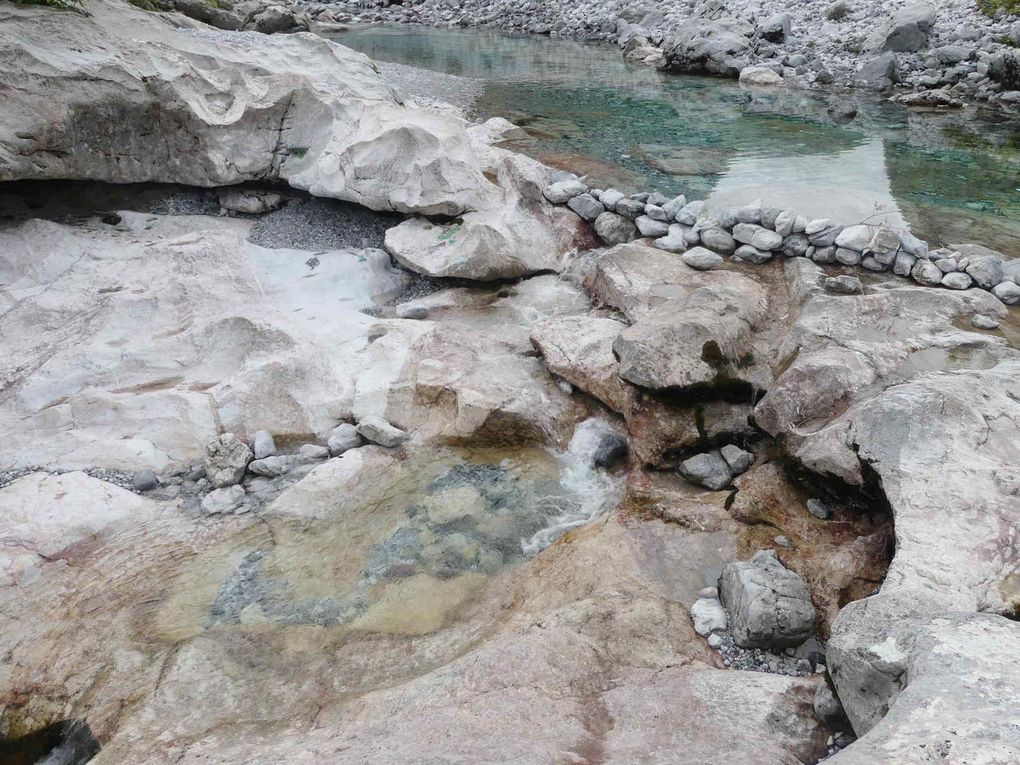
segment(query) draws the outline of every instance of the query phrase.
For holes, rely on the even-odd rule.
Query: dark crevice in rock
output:
[[[100,750],[100,746],[86,722],[78,720],[57,722],[22,736],[11,739],[0,739],[0,761],[5,765],[35,765],[40,762],[49,765],[83,765],[91,760]]]

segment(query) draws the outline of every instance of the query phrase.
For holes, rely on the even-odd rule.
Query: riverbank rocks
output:
[[[749,25],[731,18],[715,20],[692,20],[664,43],[664,68],[670,71],[685,73],[718,75],[736,78],[746,66],[750,43],[749,35],[752,31]]]
[[[868,50],[879,52],[916,52],[927,46],[929,32],[933,24],[936,12],[934,6],[926,2],[918,2],[895,11],[886,23],[880,26],[867,38],[865,45]]]
[[[261,459],[275,455],[277,451],[273,437],[268,431],[260,430],[255,433],[251,439],[251,447],[253,454],[255,460]]]
[[[751,66],[745,68],[740,71],[738,79],[740,83],[753,86],[775,86],[784,84],[782,76],[769,67],[765,66]]]
[[[362,419],[357,426],[357,433],[367,441],[382,446],[392,448],[397,446],[407,440],[407,434],[380,417],[371,415]]]
[[[690,611],[695,631],[703,637],[707,637],[716,632],[726,631],[728,624],[728,620],[726,612],[717,596],[701,597],[692,604]]]
[[[327,442],[327,446],[331,456],[335,457],[340,455],[351,449],[359,447],[362,443],[362,438],[356,425],[349,423],[342,423],[333,430],[328,437]]]
[[[978,245],[961,244],[930,253],[927,244],[907,232],[881,225],[859,224],[842,227],[827,219],[811,219],[774,207],[765,208],[759,199],[738,209],[708,210],[704,202],[679,197],[659,205],[645,203],[646,194],[625,195],[609,189],[600,196],[616,209],[625,208],[627,216],[606,211],[595,219],[594,230],[608,246],[625,243],[643,235],[652,238],[654,248],[679,255],[686,264],[698,270],[713,270],[722,267],[726,254],[735,261],[757,265],[769,262],[778,252],[789,258],[807,258],[819,264],[836,263],[910,278],[921,285],[962,291],[976,285],[994,294],[1009,305],[1020,304],[1020,293],[1013,278],[1020,278],[1020,274],[1006,269],[1003,255]],[[842,294],[854,294],[864,289],[860,281],[846,273],[826,278],[825,289]],[[636,228],[628,216],[637,218]]]
[[[243,477],[248,465],[254,457],[252,450],[232,433],[225,433],[207,445],[205,465],[207,478],[215,487],[220,488],[231,486],[239,483]]]
[[[738,561],[730,563],[724,568],[719,581],[720,596],[729,617],[730,631],[737,646],[745,648],[782,648],[799,645],[813,633],[815,628],[815,613],[807,586],[799,575],[787,569],[772,550],[760,550],[747,562]]]
[[[628,242],[637,237],[638,231],[634,223],[629,219],[616,213],[607,211],[599,215],[594,222],[594,230],[607,245],[611,246]]]
[[[726,488],[731,482],[733,478],[732,470],[727,462],[717,450],[696,455],[686,460],[680,464],[679,471],[682,476],[692,483],[714,491]]]
[[[213,490],[202,499],[201,508],[206,515],[214,515],[235,513],[243,509],[246,492],[244,487],[237,485],[232,485]]]

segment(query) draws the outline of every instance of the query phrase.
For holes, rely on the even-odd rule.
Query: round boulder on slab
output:
[[[758,225],[747,223],[741,223],[734,226],[732,237],[737,241],[749,245],[761,251],[770,251],[779,249],[783,243],[783,237],[777,233]]]
[[[762,264],[772,259],[772,252],[763,252],[750,245],[745,245],[738,246],[732,258],[740,261],[757,265]]]
[[[331,456],[337,456],[351,449],[359,447],[362,443],[362,439],[356,426],[350,423],[342,423],[333,430],[327,440],[327,445]]]
[[[680,474],[690,482],[708,489],[715,491],[725,488],[730,484],[733,478],[733,474],[728,464],[717,450],[696,455],[682,462],[679,467]]]
[[[248,464],[255,457],[247,445],[230,432],[221,435],[209,443],[206,448],[206,476],[217,489],[238,484],[242,479]]]
[[[704,271],[713,270],[720,267],[723,263],[723,259],[720,255],[701,246],[690,249],[682,254],[681,259],[690,267],[700,271]]]
[[[992,293],[1001,301],[1007,305],[1020,305],[1020,285],[1012,281],[1003,281],[997,285],[992,289]]]
[[[801,576],[783,566],[774,550],[760,550],[748,561],[735,561],[725,566],[719,581],[720,596],[729,617],[730,630],[736,645],[745,648],[784,648],[800,645],[814,632],[816,615],[810,597],[810,591]]]
[[[607,211],[598,216],[594,224],[594,228],[599,237],[607,244],[612,246],[628,242],[636,238],[638,234],[638,230],[632,221],[618,214]]]
[[[736,243],[732,236],[722,228],[714,227],[709,227],[700,231],[700,241],[706,247],[714,251],[724,255],[730,255],[734,253],[737,247]]]
[[[706,637],[717,631],[725,631],[727,627],[727,614],[718,597],[701,597],[692,604],[690,611],[695,630],[701,637]]]
[[[370,414],[359,422],[357,428],[359,434],[367,441],[386,447],[395,447],[407,440],[407,434],[402,430],[394,426],[382,418]]]
[[[940,285],[943,277],[943,273],[932,261],[924,259],[919,259],[914,265],[910,274],[914,281],[923,286],[927,286],[932,287]]]
[[[733,444],[729,444],[722,447],[720,451],[721,455],[734,475],[739,475],[745,472],[750,468],[754,461],[754,454],[744,450]]]
[[[158,481],[157,477],[153,471],[148,469],[144,469],[135,473],[132,478],[132,488],[138,492],[150,491],[158,486]]]
[[[645,204],[638,200],[630,198],[620,199],[615,206],[615,211],[619,214],[632,220],[636,219],[643,215]]]
[[[960,271],[945,274],[942,279],[942,285],[950,289],[959,290],[965,290],[973,286],[973,279],[967,273]]]
[[[271,478],[277,477],[289,472],[293,465],[294,459],[287,455],[277,455],[254,460],[248,465],[249,472],[259,476]]]
[[[667,235],[670,226],[664,221],[654,219],[646,215],[640,215],[635,221],[638,230],[643,237],[662,237]]]

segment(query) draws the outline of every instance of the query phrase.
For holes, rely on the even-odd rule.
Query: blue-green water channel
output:
[[[830,217],[849,224],[866,218],[909,226],[916,234],[937,243],[978,242],[1020,258],[1020,124],[1016,119],[970,109],[947,112],[914,111],[866,94],[816,92],[793,88],[749,89],[727,80],[665,74],[641,64],[627,64],[615,47],[540,37],[509,36],[488,31],[400,27],[363,27],[336,34],[332,38],[381,62],[393,62],[478,80],[471,88],[479,92],[470,109],[471,117],[505,116],[524,130],[509,146],[555,166],[588,175],[594,184],[678,193],[720,204],[741,204],[757,197],[814,216]],[[849,124],[838,124],[827,108],[848,103],[855,105],[859,115]]]

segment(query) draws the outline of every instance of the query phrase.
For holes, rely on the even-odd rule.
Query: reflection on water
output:
[[[892,224],[905,219],[915,233],[936,243],[974,241],[1020,257],[1020,124],[1004,117],[969,111],[942,114],[914,112],[864,94],[825,94],[789,89],[747,89],[726,80],[666,75],[643,65],[627,64],[614,47],[535,37],[512,37],[486,31],[371,27],[338,34],[335,39],[375,58],[485,80],[483,94],[475,106],[476,117],[506,116],[528,132],[510,146],[554,165],[588,174],[599,183],[685,194],[723,204],[740,203],[758,197],[811,214],[853,223],[880,212]],[[850,125],[837,126],[825,111],[832,102],[854,101],[860,114]]]

